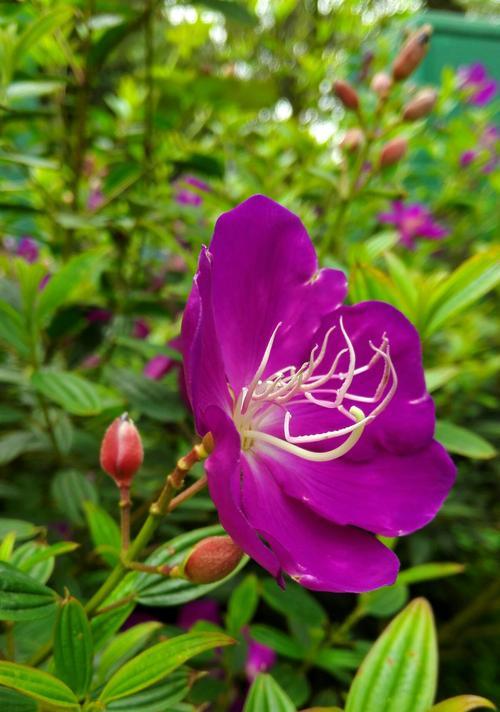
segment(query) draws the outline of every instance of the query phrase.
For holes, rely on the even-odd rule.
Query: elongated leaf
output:
[[[38,706],[34,700],[13,690],[4,687],[0,689],[0,709],[10,712],[38,712]]]
[[[69,19],[72,13],[71,7],[61,5],[57,8],[50,10],[32,21],[26,29],[17,40],[15,52],[17,61],[21,59],[23,55],[35,46],[46,35],[51,33],[58,28]]]
[[[258,604],[258,581],[255,575],[248,575],[234,590],[229,601],[227,619],[227,627],[230,634],[235,635],[240,632],[241,628],[248,624],[252,619]]]
[[[45,584],[49,579],[52,574],[55,563],[54,557],[47,558],[32,563],[32,558],[38,554],[45,551],[48,547],[44,544],[37,542],[27,542],[15,550],[11,558],[10,563],[18,569],[28,574],[33,579],[41,584]]]
[[[0,438],[0,465],[5,465],[14,460],[19,456],[28,452],[33,452],[44,449],[42,439],[35,433],[27,431],[14,431],[16,432],[7,433]]]
[[[70,597],[62,602],[57,616],[54,635],[54,656],[56,675],[71,688],[78,699],[82,698],[88,690],[92,676],[93,645],[90,625],[83,606],[77,599]]]
[[[91,623],[92,634],[94,643],[94,649],[97,651],[106,643],[111,639],[129,617],[133,611],[135,606],[135,602],[128,602],[122,606],[93,617]],[[103,605],[103,609],[110,602],[108,598]],[[113,602],[119,600],[120,596],[116,595]]]
[[[50,614],[54,609],[57,599],[57,594],[49,588],[39,583],[29,576],[4,562],[0,562],[0,620],[9,620],[13,621],[34,619]]]
[[[80,545],[77,542],[65,541],[49,545],[38,545],[38,551],[35,551],[29,558],[24,560],[22,565],[19,568],[24,571],[28,571],[33,566],[40,562],[75,551]]]
[[[30,522],[14,519],[0,518],[0,538],[3,538],[8,532],[14,532],[17,540],[24,540],[32,538],[36,536],[41,529]]]
[[[67,412],[77,415],[86,416],[98,414],[102,409],[102,404],[98,389],[95,385],[82,377],[70,372],[42,370],[34,373],[31,380],[35,389],[64,408]]]
[[[372,647],[357,673],[348,694],[345,712],[428,712],[434,698],[437,678],[437,652],[435,627],[431,608],[425,599],[415,599],[393,620]]]
[[[229,645],[235,641],[223,634],[215,633],[196,633],[192,632],[160,643],[146,650],[124,665],[108,682],[100,695],[99,700],[106,704],[113,700],[132,695],[153,685],[166,677],[172,671],[179,667],[189,659],[201,653],[214,648]]]
[[[100,658],[98,672],[99,678],[103,680],[139,651],[162,626],[160,622],[151,621],[146,623],[138,624],[116,636],[106,648]]]
[[[0,300],[0,344],[4,344],[10,347],[19,355],[26,358],[30,353],[30,344],[29,335],[25,323],[21,314],[5,301]]]
[[[458,366],[445,366],[425,370],[425,379],[427,390],[430,393],[449,383],[459,371]]]
[[[59,510],[75,525],[84,525],[84,516],[83,505],[86,500],[98,504],[98,494],[96,489],[92,482],[80,472],[72,469],[59,471],[52,480],[51,489],[51,493],[56,503]]]
[[[304,648],[294,639],[287,634],[270,626],[263,624],[257,624],[250,627],[251,637],[258,642],[274,650],[281,655],[285,656],[292,659],[301,660],[304,658],[305,652]]]
[[[360,603],[367,614],[379,617],[386,617],[392,615],[403,607],[408,600],[409,594],[407,587],[398,580],[396,584],[365,593],[360,596]]]
[[[355,670],[358,668],[366,654],[366,646],[357,643],[353,649],[334,648],[330,649],[321,648],[315,658],[314,663],[317,667],[321,668],[336,676],[339,670]]]
[[[274,579],[264,579],[262,586],[262,595],[265,601],[276,611],[292,618],[299,618],[310,626],[320,626],[325,622],[327,617],[325,612],[322,607],[311,594],[297,584],[290,582],[284,590],[279,587]]]
[[[36,318],[41,325],[47,322],[58,308],[67,302],[75,291],[83,284],[88,283],[89,275],[94,275],[105,267],[106,261],[102,251],[89,251],[71,258],[58,272],[53,275],[45,287],[39,298],[36,311]]]
[[[398,583],[408,584],[442,578],[458,574],[463,572],[465,567],[461,564],[449,562],[437,562],[435,563],[428,563],[409,568],[401,572],[398,577]]]
[[[496,709],[495,705],[490,701],[485,698],[472,695],[463,695],[451,698],[450,698],[439,703],[432,707],[429,712],[468,712],[480,708]]]
[[[10,662],[0,661],[0,685],[16,690],[45,704],[57,707],[62,707],[67,710],[75,710],[79,709],[78,701],[72,691],[62,682],[53,676],[43,671],[23,665]]]
[[[111,712],[165,712],[181,701],[187,696],[190,686],[190,679],[189,672],[185,669],[179,669],[169,674],[167,679],[160,682],[136,694],[115,700],[107,705],[107,709]]]
[[[115,521],[106,510],[87,500],[84,504],[84,509],[93,543],[105,561],[110,565],[114,565],[119,557],[121,541],[120,529]]]
[[[490,459],[496,456],[496,450],[487,440],[470,430],[446,421],[439,420],[436,424],[436,438],[448,451],[473,459]]]
[[[254,681],[249,691],[244,708],[244,712],[296,712],[296,709],[289,697],[271,676],[267,674],[259,674]]]

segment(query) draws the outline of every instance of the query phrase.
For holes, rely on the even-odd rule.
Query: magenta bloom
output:
[[[197,207],[203,203],[203,199],[199,192],[200,191],[206,192],[210,191],[210,187],[203,181],[193,176],[185,176],[176,183],[176,188],[175,199],[177,203],[184,205],[189,205]],[[190,190],[189,186],[193,187],[198,190]]]
[[[92,212],[98,210],[102,205],[104,203],[105,197],[101,189],[99,188],[93,188],[90,192],[87,199],[87,209]]]
[[[152,380],[159,380],[172,370],[179,363],[170,357],[162,354],[158,354],[149,360],[145,365],[143,371],[144,376]]]
[[[16,254],[27,262],[29,263],[33,263],[37,261],[39,256],[39,249],[36,241],[29,237],[25,236],[20,239],[17,246]]]
[[[458,77],[461,88],[467,91],[468,97],[468,102],[476,106],[483,106],[491,102],[497,93],[497,82],[492,78],[488,74],[485,66],[480,63],[474,63],[460,68],[458,72]]]
[[[87,320],[92,323],[100,323],[104,324],[108,323],[112,320],[113,316],[112,312],[108,309],[97,307],[92,307],[87,310],[86,315]]]
[[[151,330],[148,323],[144,318],[138,318],[133,321],[132,335],[134,338],[142,340],[146,339],[149,335]]]
[[[444,238],[449,232],[446,228],[434,220],[432,214],[424,205],[417,203],[405,204],[401,201],[393,201],[391,212],[378,214],[378,219],[380,222],[394,225],[398,230],[400,237],[400,242],[410,249],[414,248],[415,238],[421,238],[434,240]]]
[[[434,441],[434,405],[425,388],[418,332],[394,307],[376,301],[342,307],[348,285],[342,271],[318,268],[314,248],[302,223],[295,215],[264,196],[254,196],[218,219],[209,249],[203,248],[183,322],[182,342],[187,390],[199,435],[211,432],[216,446],[206,462],[209,489],[224,528],[245,552],[281,581],[284,571],[309,589],[357,593],[395,582],[399,560],[374,535],[401,536],[422,527],[436,515],[453,482],[456,468],[441,445]]]
[[[221,625],[221,618],[219,609],[219,605],[216,600],[209,598],[202,598],[190,602],[186,604],[180,609],[177,622],[177,625],[181,628],[188,630],[198,621],[202,620],[210,622],[216,625]]]
[[[245,663],[245,673],[248,681],[252,683],[259,673],[264,672],[272,668],[276,661],[276,654],[274,650],[265,645],[261,644],[247,636],[248,644],[248,648],[247,657]]]

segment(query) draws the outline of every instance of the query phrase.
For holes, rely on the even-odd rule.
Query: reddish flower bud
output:
[[[343,80],[336,80],[333,85],[333,90],[338,99],[340,100],[346,109],[357,111],[359,108],[359,98],[355,89],[347,82]]]
[[[432,26],[427,24],[417,30],[411,34],[401,49],[394,62],[392,71],[394,79],[397,81],[403,80],[412,74],[419,65],[427,53],[432,32]]]
[[[385,167],[393,165],[400,161],[406,153],[408,148],[408,143],[406,139],[402,137],[396,137],[385,144],[382,149],[379,162],[380,167]]]
[[[378,95],[382,99],[386,99],[389,95],[391,89],[393,85],[393,81],[391,77],[387,74],[383,72],[379,72],[374,75],[371,82],[371,87],[372,91]]]
[[[437,91],[431,88],[424,88],[417,93],[412,100],[410,100],[403,110],[403,119],[406,121],[414,121],[427,116],[431,112],[435,105],[437,100]]]
[[[352,128],[347,131],[344,137],[341,142],[341,147],[349,152],[353,152],[358,150],[363,144],[365,140],[365,136],[362,130],[358,128]]]
[[[229,536],[212,536],[201,541],[192,549],[183,566],[183,574],[189,581],[199,584],[205,584],[218,581],[229,575],[239,563],[243,555],[242,551]]]
[[[106,431],[102,441],[100,453],[100,463],[103,470],[112,477],[119,486],[130,486],[133,477],[143,462],[143,448],[139,433],[132,420],[125,414],[115,419]]]

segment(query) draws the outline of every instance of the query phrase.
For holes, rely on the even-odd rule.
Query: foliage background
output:
[[[404,568],[431,562],[456,562],[466,567],[460,575],[412,584],[411,595],[425,595],[433,605],[440,632],[441,667],[438,699],[470,690],[500,700],[494,645],[499,638],[498,489],[492,441],[498,432],[497,306],[490,291],[496,282],[499,171],[482,172],[486,158],[464,170],[459,167],[461,153],[477,145],[483,130],[495,120],[495,107],[473,108],[463,100],[452,68],[444,69],[437,107],[428,121],[402,127],[411,144],[408,159],[376,180],[366,196],[352,202],[339,223],[340,140],[355,120],[332,94],[332,81],[339,76],[355,82],[370,111],[369,81],[374,72],[387,66],[401,44],[405,26],[423,9],[419,2],[238,2],[211,0],[186,5],[154,0],[67,0],[63,1],[0,2],[0,272],[0,466],[0,506],[3,518],[34,522],[39,540],[83,539],[83,547],[55,563],[51,587],[85,598],[115,559],[112,524],[102,536],[88,532],[81,497],[115,513],[115,489],[96,464],[104,426],[125,408],[131,412],[144,438],[146,460],[133,492],[137,509],[155,493],[166,470],[192,442],[192,425],[179,386],[175,341],[200,246],[209,241],[216,216],[255,192],[267,194],[299,214],[328,264],[339,265],[349,273],[351,301],[379,297],[401,308],[421,331],[425,362],[441,422],[439,437],[457,455],[458,483],[438,518],[424,530],[396,544]],[[316,596],[334,626],[356,609],[346,648],[362,651],[406,600],[408,592],[402,585],[360,611],[353,596]],[[377,223],[377,213],[387,209],[390,199],[404,194],[429,206],[451,235],[441,243],[420,242],[413,253],[397,244],[396,233]],[[276,676],[283,682],[292,670],[304,682],[298,703],[340,703],[353,666],[299,664],[284,647]],[[245,571],[259,575],[261,598],[253,623],[286,633],[311,653],[322,638],[287,609],[281,617],[262,572],[250,564]],[[200,496],[164,521],[161,539],[217,521],[210,499]],[[173,359],[171,371],[158,381],[144,376],[145,365],[159,354]],[[40,255],[31,264],[16,252],[23,235],[36,240]],[[243,575],[213,593],[222,605]],[[171,608],[154,607],[154,615],[167,624],[176,622]],[[209,190],[184,183],[186,176],[196,176]],[[149,329],[146,338],[138,338],[138,320]],[[53,275],[43,291],[38,286],[46,274]],[[0,520],[3,535],[13,526]]]

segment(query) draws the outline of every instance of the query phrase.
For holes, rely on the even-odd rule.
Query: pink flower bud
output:
[[[410,76],[420,64],[428,51],[429,43],[432,33],[432,26],[427,24],[417,30],[411,34],[401,49],[394,62],[392,71],[394,79],[397,81],[403,80]]]
[[[133,477],[140,467],[143,461],[143,448],[140,435],[132,420],[125,414],[115,419],[106,431],[102,441],[100,453],[100,462],[102,469],[114,479],[119,487],[129,487]]]
[[[356,91],[347,81],[341,80],[336,80],[333,85],[333,90],[338,99],[340,100],[346,109],[357,111],[359,108],[359,98]]]
[[[243,552],[229,536],[212,536],[201,541],[192,549],[183,566],[183,574],[190,581],[197,584],[205,584],[218,581],[226,577],[234,570],[241,560]]]
[[[371,87],[372,91],[376,94],[382,99],[386,99],[388,96],[393,85],[393,81],[391,77],[387,74],[383,72],[379,72],[374,75],[371,82]]]
[[[380,155],[379,164],[381,168],[393,165],[399,162],[406,154],[408,147],[408,143],[406,139],[402,137],[397,137],[384,144]]]
[[[349,152],[353,152],[358,150],[363,144],[365,140],[364,134],[362,130],[358,128],[352,128],[347,131],[344,137],[341,142],[341,147],[345,150]]]
[[[431,88],[424,88],[417,93],[412,100],[410,100],[403,110],[403,119],[406,121],[414,121],[423,118],[430,114],[436,103],[438,94],[437,91]]]

